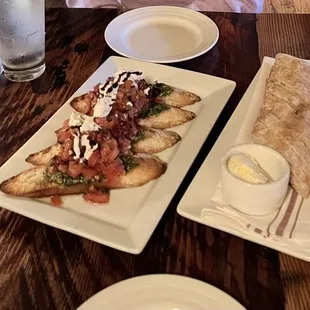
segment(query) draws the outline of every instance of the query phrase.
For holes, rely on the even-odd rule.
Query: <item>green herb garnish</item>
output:
[[[125,155],[120,156],[120,158],[122,161],[126,172],[130,171],[131,170],[139,165],[136,160],[133,156],[128,154],[127,155],[123,154]]]
[[[48,180],[49,181],[58,184],[58,185],[69,186],[81,183],[86,184],[90,183],[92,181],[82,177],[84,176],[79,176],[75,178],[73,178],[66,174],[58,171],[57,173],[51,174],[47,172],[46,173],[46,177]]]
[[[152,97],[159,97],[157,96],[164,97],[170,95],[173,90],[174,89],[170,86],[166,84],[162,83],[156,83],[151,86],[151,90],[150,92]]]
[[[145,137],[145,130],[141,128],[140,128],[136,135],[131,139],[131,143],[134,144],[144,139]]]
[[[150,103],[141,111],[140,118],[146,118],[152,116],[157,115],[166,110],[169,110],[170,108],[169,106],[162,104],[154,103]]]
[[[170,86],[166,84],[162,83],[157,83],[158,87],[160,91],[160,95],[158,96],[166,96],[170,95],[173,90],[174,89]]]

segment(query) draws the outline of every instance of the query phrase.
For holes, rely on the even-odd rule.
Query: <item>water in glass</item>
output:
[[[15,81],[27,81],[35,79],[43,73],[45,69],[44,56],[45,58],[45,7],[44,0],[0,0],[0,55],[4,69],[5,74],[8,79]]]

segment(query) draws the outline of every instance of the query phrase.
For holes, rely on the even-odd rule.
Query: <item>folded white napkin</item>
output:
[[[257,234],[264,238],[270,238],[275,241],[291,245],[294,243],[310,243],[310,217],[306,217],[308,212],[302,216],[302,205],[303,199],[293,189],[289,188],[286,198],[278,211],[269,215],[257,216],[249,215],[241,212],[225,203],[221,190],[221,185],[219,182],[210,200],[213,202],[203,209],[201,213],[201,217],[206,223],[211,222],[217,223],[217,227],[220,225],[227,228],[234,229],[246,234]]]

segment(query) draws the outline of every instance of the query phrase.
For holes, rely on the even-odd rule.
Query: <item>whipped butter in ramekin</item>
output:
[[[233,147],[222,160],[221,181],[222,193],[226,204],[228,204],[242,212],[247,214],[258,215],[264,215],[269,214],[277,210],[281,205],[286,195],[290,176],[290,170],[289,165],[285,158],[278,152],[270,148],[261,145],[253,144],[244,144]]]

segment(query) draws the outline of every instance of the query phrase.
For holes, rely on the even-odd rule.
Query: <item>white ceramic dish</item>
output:
[[[174,275],[159,275],[150,275],[137,277],[122,281],[103,290],[92,297],[80,306],[77,310],[101,310],[105,308],[113,310],[216,310],[246,310],[239,303],[227,294],[208,284],[191,278]]]
[[[216,221],[208,221],[207,218],[202,218],[201,213],[204,208],[208,206],[213,206],[211,198],[220,179],[221,159],[228,151],[234,145],[252,142],[250,135],[260,110],[264,96],[265,83],[274,62],[274,58],[265,57],[261,67],[221,134],[216,143],[206,158],[203,164],[190,185],[177,208],[177,212],[181,215],[192,220],[246,239],[307,261],[310,261],[310,226],[310,199],[303,200],[299,211],[297,220],[294,226],[294,231],[293,235],[299,236],[300,241],[294,242],[291,239],[278,237],[276,241],[271,238],[265,238],[258,234],[251,231],[242,229],[237,221],[232,221],[228,224],[223,225],[220,218]]]
[[[285,197],[287,192],[290,174],[290,168],[288,163],[284,157],[281,154],[274,150],[262,145],[252,144],[242,144],[231,148],[222,160],[221,175],[221,184],[222,192],[225,202],[242,212],[247,214],[260,215],[265,215],[275,212],[281,205]],[[267,172],[273,181],[262,184],[255,184],[244,181],[234,176],[229,170],[227,166],[227,162],[231,156],[240,153],[248,154],[257,161],[262,169]]]
[[[202,101],[188,108],[197,114],[197,119],[172,129],[182,136],[182,141],[175,146],[158,154],[160,158],[168,163],[168,169],[162,177],[139,188],[117,190],[111,191],[110,204],[95,207],[83,201],[82,197],[78,195],[63,197],[63,208],[55,208],[50,203],[50,199],[31,199],[10,197],[0,193],[0,205],[5,208],[44,223],[73,233],[120,250],[137,254],[141,252],[150,237],[199,150],[209,133],[235,87],[235,82],[189,71],[118,57],[110,57],[81,87],[47,123],[17,152],[0,168],[0,177],[1,181],[10,177],[30,167],[25,161],[28,154],[35,152],[55,143],[55,130],[62,126],[63,120],[69,117],[72,111],[69,102],[74,97],[82,94],[92,89],[98,82],[103,81],[120,69],[137,69],[143,71],[147,79],[162,81],[175,86],[189,90],[201,96]]]
[[[198,12],[184,8],[169,6],[151,6],[137,9],[124,13],[113,20],[107,27],[105,31],[105,39],[108,45],[118,53],[124,56],[145,61],[161,63],[170,63],[182,61],[194,58],[203,54],[211,49],[217,43],[219,36],[219,31],[215,23],[208,17]]]

